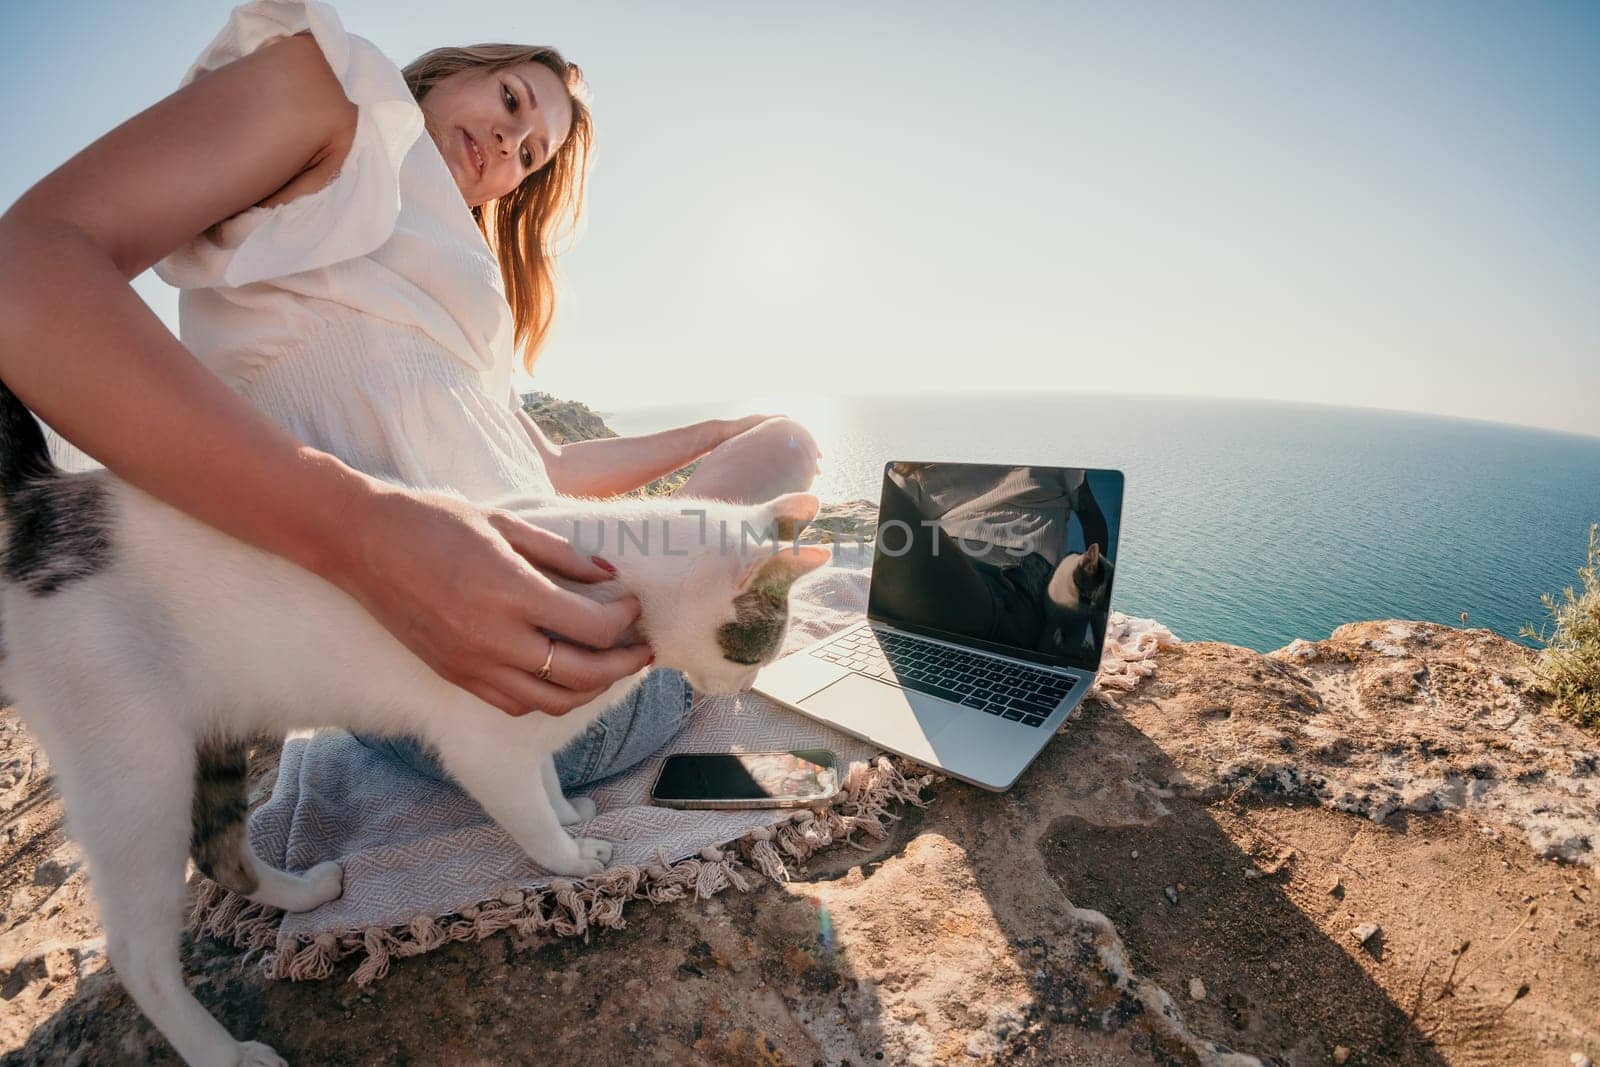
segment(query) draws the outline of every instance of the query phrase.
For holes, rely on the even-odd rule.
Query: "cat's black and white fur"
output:
[[[610,859],[610,842],[572,837],[562,827],[594,813],[592,801],[564,798],[550,757],[643,677],[624,679],[591,703],[564,716],[509,716],[439,678],[342,591],[283,560],[220,534],[101,471],[68,475],[52,466],[40,428],[17,398],[0,382],[0,629],[5,645],[0,685],[50,754],[73,832],[85,849],[106,932],[108,956],[134,999],[190,1065],[281,1064],[270,1047],[234,1040],[186,990],[178,955],[186,856],[224,885],[266,904],[298,912],[339,896],[342,870],[332,861],[298,874],[271,869],[249,850],[243,738],[313,725],[419,736],[435,747],[445,768],[542,868],[572,877],[595,873]],[[698,692],[729,692],[749,686],[758,668],[778,654],[787,627],[789,586],[799,575],[829,560],[827,549],[774,544],[816,515],[815,497],[791,493],[764,505],[739,506],[707,501],[505,500],[506,510],[604,553],[619,571],[616,581],[571,587],[599,600],[633,593],[642,605],[636,635],[652,645],[658,665],[682,670]]]
[[[1057,656],[1092,655],[1103,645],[1114,565],[1101,552],[1099,544],[1090,544],[1085,552],[1068,554],[1059,562],[1048,584],[1040,650]]]

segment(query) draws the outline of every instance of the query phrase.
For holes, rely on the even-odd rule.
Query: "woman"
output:
[[[567,712],[649,661],[646,647],[612,648],[639,610],[635,601],[600,606],[556,586],[541,571],[592,582],[607,577],[605,562],[484,505],[397,486],[450,488],[476,502],[510,490],[598,495],[623,492],[705,454],[685,493],[749,500],[810,483],[816,450],[801,427],[781,418],[704,423],[642,438],[554,446],[521,414],[509,380],[516,348],[530,366],[551,322],[551,240],[578,209],[591,131],[578,71],[552,50],[497,47],[431,52],[402,73],[370,43],[347,34],[327,4],[263,0],[238,7],[175,93],[106,135],[37,184],[0,219],[0,378],[64,437],[135,485],[227,533],[292,560],[346,590],[438,673],[509,714]],[[181,346],[130,289],[127,281],[150,265],[180,289]],[[558,630],[573,641],[551,642],[540,629]]]

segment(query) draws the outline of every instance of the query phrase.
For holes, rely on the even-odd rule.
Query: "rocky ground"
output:
[[[1242,1055],[1289,1064],[1581,1064],[1600,1056],[1600,806],[1596,740],[1556,721],[1529,694],[1525,651],[1495,635],[1418,623],[1374,622],[1268,654],[1197,642],[1162,653],[1159,673],[1112,708],[1089,705],[1007,795],[993,795],[953,782],[936,783],[882,843],[821,853],[790,882],[696,904],[634,905],[627,929],[542,945],[503,935],[396,963],[387,978],[363,990],[343,978],[300,984],[264,981],[235,951],[214,942],[186,944],[185,964],[197,996],[236,1032],[271,1042],[294,1063],[688,1063],[743,1064],[1248,1062]],[[45,759],[9,712],[0,717],[0,1044],[5,1064],[173,1063],[171,1051],[141,1018],[105,965],[84,872],[63,833]]]
[[[553,441],[559,444],[598,438],[609,438],[617,436],[598,413],[581,402],[563,400],[543,392],[532,392],[521,396],[523,409]]]

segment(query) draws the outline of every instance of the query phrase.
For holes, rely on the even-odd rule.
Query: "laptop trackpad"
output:
[[[835,723],[847,731],[901,749],[930,741],[939,730],[962,713],[962,709],[930,697],[858,675],[851,674],[799,702],[806,711]]]

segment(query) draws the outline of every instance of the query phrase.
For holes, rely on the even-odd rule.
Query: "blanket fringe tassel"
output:
[[[511,889],[456,914],[439,917],[419,916],[406,924],[298,939],[279,935],[280,911],[248,900],[207,879],[200,880],[187,923],[192,934],[219,937],[262,957],[259,965],[270,978],[296,980],[328,978],[343,958],[362,957],[350,978],[360,987],[385,977],[393,960],[424,954],[452,941],[480,940],[507,929],[524,938],[587,936],[591,928],[622,929],[626,901],[643,899],[660,904],[691,898],[706,899],[732,887],[744,893],[752,887],[751,871],[776,883],[789,880],[789,862],[802,862],[818,850],[842,843],[865,849],[855,836],[883,839],[899,816],[890,809],[899,804],[926,805],[921,793],[938,778],[883,757],[853,765],[833,806],[821,810],[799,809],[788,820],[752,831],[728,846],[709,848],[673,863],[663,856],[639,867],[618,866],[585,881],[557,879],[536,890]]]

